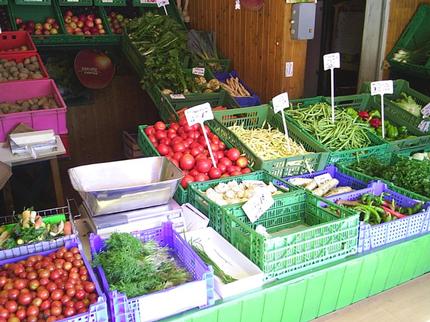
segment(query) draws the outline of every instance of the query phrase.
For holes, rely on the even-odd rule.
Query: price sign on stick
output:
[[[289,107],[289,100],[288,93],[286,92],[275,96],[272,100],[273,107],[275,113],[281,112],[282,119],[284,128],[285,137],[287,142],[287,146],[288,150],[291,150],[289,137],[288,133],[288,129],[286,123],[284,112],[284,109]]]
[[[265,187],[263,188],[256,188],[258,189],[255,193],[242,207],[245,213],[252,223],[253,223],[257,220],[273,205],[274,201],[271,192]]]
[[[204,76],[205,74],[205,68],[201,67],[195,67],[193,68],[192,69],[192,74],[195,75],[200,76]]]
[[[189,126],[196,124],[200,124],[210,155],[212,162],[213,166],[216,167],[215,161],[209,140],[204,126],[204,122],[210,120],[214,119],[210,103],[204,103],[185,110],[185,116],[187,120]]]
[[[325,71],[330,70],[331,78],[331,99],[332,119],[333,124],[335,120],[335,116],[334,95],[334,69],[336,68],[340,68],[340,54],[338,53],[330,53],[332,54],[327,54],[323,56],[324,65],[324,69]]]
[[[388,80],[384,81],[380,81],[372,82],[371,85],[371,94],[372,96],[376,95],[380,95],[381,99],[381,110],[382,130],[382,137],[385,138],[385,127],[384,120],[385,122],[384,107],[384,95],[387,94],[393,94],[393,81],[391,80]]]
[[[163,7],[166,15],[168,15],[168,13],[166,7],[168,4],[169,6],[169,0],[156,0],[158,7]]]

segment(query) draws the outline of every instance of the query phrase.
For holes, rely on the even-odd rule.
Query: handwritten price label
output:
[[[324,68],[324,70],[327,70],[336,68],[340,68],[340,54],[338,53],[331,53],[323,56]]]
[[[371,83],[371,96],[376,95],[393,94],[393,81],[391,80],[388,80],[384,81],[376,81]]]
[[[188,109],[185,112],[185,116],[189,125],[191,126],[195,124],[202,124],[205,122],[203,121],[211,120],[214,118],[211,107],[209,103],[203,103],[205,104],[198,105]]]
[[[160,7],[161,7],[169,5],[169,0],[157,0],[156,2],[159,8]]]
[[[266,188],[259,188],[253,196],[253,197],[248,200],[242,207],[242,208],[249,219],[253,223],[261,217],[274,203],[271,192]]]
[[[182,94],[170,94],[170,98],[175,100],[180,99],[185,99],[186,97]]]
[[[195,75],[200,76],[204,76],[205,74],[205,68],[201,67],[194,67],[196,68],[192,68],[192,74]]]
[[[289,107],[289,100],[288,93],[286,92],[276,96],[272,99],[273,109],[274,107],[274,112],[277,113]]]

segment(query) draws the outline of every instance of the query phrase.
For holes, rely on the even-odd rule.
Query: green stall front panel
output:
[[[192,311],[171,318],[165,321],[188,322],[282,322],[308,321],[342,308],[422,275],[430,271],[430,233],[419,238],[397,244],[363,255],[357,255],[345,260],[312,271],[275,282],[258,291],[222,302],[210,308]]]

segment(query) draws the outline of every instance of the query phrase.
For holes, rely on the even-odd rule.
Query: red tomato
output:
[[[243,156],[239,157],[236,161],[236,165],[243,169],[244,168],[248,166],[248,159],[246,157]]]
[[[175,130],[173,131],[177,131],[179,128],[179,124],[174,122],[172,123],[171,123],[169,128]]]
[[[242,174],[241,171],[234,171],[229,174],[232,176],[237,176]]]
[[[95,287],[94,283],[87,281],[89,282],[84,282],[84,290],[89,293],[91,293],[95,291]]]
[[[61,271],[60,271],[56,269],[57,270],[53,270],[50,274],[50,279],[53,281],[55,281],[60,278],[62,274]]]
[[[207,180],[206,178],[208,177],[204,174],[202,173],[200,173],[194,178],[196,182],[202,182]]]
[[[72,263],[74,267],[78,267],[78,268],[83,266],[84,264],[82,260],[80,259],[74,259]]]
[[[233,172],[240,172],[241,170],[241,168],[237,166],[229,166],[228,168],[227,166],[227,171],[231,174]]]
[[[75,315],[76,313],[75,309],[72,307],[67,307],[64,309],[64,313],[65,317],[69,317]]]
[[[50,292],[52,292],[57,289],[57,285],[53,282],[51,282],[46,285],[46,289]]]
[[[155,133],[155,137],[157,140],[161,140],[162,139],[167,138],[167,134],[166,132],[161,130],[157,130]]]
[[[240,152],[239,150],[235,148],[232,148],[228,150],[226,154],[228,158],[232,161],[236,161],[240,156]]]
[[[206,173],[210,170],[212,166],[211,161],[207,160],[198,160],[196,163],[196,167],[195,165],[196,170],[202,173]],[[197,178],[196,179],[196,181],[199,181]]]
[[[70,271],[73,266],[71,262],[65,262],[63,265],[63,269],[66,271]]]
[[[74,296],[76,292],[74,288],[69,288],[65,290],[67,291],[66,292],[67,296],[71,297],[75,297]]]
[[[168,146],[172,143],[171,142],[168,138],[164,138],[160,140],[159,143],[159,144],[163,144]]]
[[[20,292],[18,292],[20,291],[16,289],[12,289],[8,291],[4,291],[7,292],[7,298],[11,300],[16,300],[18,297]]]
[[[182,156],[179,162],[181,170],[190,170],[194,167],[195,163],[195,161],[194,157],[190,154],[186,154]]]
[[[39,308],[37,306],[31,305],[27,308],[27,316],[37,316],[39,313]]]
[[[205,153],[201,153],[199,154],[195,157],[196,161],[203,160],[207,160],[207,157]]]
[[[38,271],[38,274],[40,279],[45,278],[47,278],[48,279],[50,275],[50,272],[46,269],[42,269]]]
[[[50,309],[50,314],[53,316],[57,316],[61,315],[62,311],[62,310],[61,306],[52,306]]]
[[[169,147],[167,145],[163,144],[159,144],[157,148],[157,150],[160,154],[160,155],[164,156],[169,154]]]
[[[218,146],[220,151],[224,151],[226,148],[225,144],[221,141],[218,143]]]
[[[7,280],[8,279],[4,276],[1,276],[0,279],[0,288],[1,288],[6,284]]]
[[[63,290],[59,289],[55,289],[57,290],[52,291],[50,297],[53,301],[57,301],[61,299],[64,294]]]
[[[153,144],[158,142],[158,141],[155,137],[154,135],[149,135],[148,138],[149,139],[152,144],[153,142]]]
[[[86,292],[83,290],[78,290],[77,292],[76,290],[75,298],[79,300],[83,300],[85,298]]]
[[[178,137],[176,133],[168,133],[167,136],[168,139],[171,140],[177,137]]]
[[[217,167],[221,172],[221,173],[225,173],[226,172],[226,168],[225,164],[218,162]]]
[[[14,288],[20,290],[26,288],[28,284],[28,280],[22,279],[16,279],[14,282]]]
[[[219,150],[219,151],[214,152],[214,157],[216,154],[216,159],[218,160],[224,157],[224,152]]]
[[[5,307],[8,311],[9,313],[13,313],[17,311],[18,307],[18,303],[17,305],[16,301],[10,300],[5,303]]]
[[[155,132],[155,130],[153,126],[147,126],[144,131],[145,131],[145,134],[149,136],[149,135],[153,135]]]
[[[220,163],[224,164],[227,168],[228,167],[232,165],[232,161],[226,157],[224,157],[220,159],[219,162]]]
[[[200,136],[198,140],[198,143],[204,147],[207,147],[207,144],[205,139],[204,136]]]
[[[33,305],[34,305],[38,307],[40,307],[40,306],[42,303],[43,302],[41,298],[37,297],[33,299],[32,304]]]
[[[219,148],[218,144],[212,143],[211,142],[210,146],[213,152],[215,152],[219,150]]]
[[[40,286],[40,282],[38,280],[34,279],[35,280],[31,280],[29,283],[29,288],[32,290],[38,290],[36,289]]]
[[[241,171],[242,174],[246,174],[251,173],[251,169],[249,168],[243,168]]]
[[[186,177],[185,175],[181,181],[181,186],[185,189],[187,188],[189,183],[194,182],[194,177],[190,175],[186,175]]]
[[[44,311],[50,308],[51,307],[51,303],[50,300],[46,300],[42,301],[42,302],[40,306],[40,310]]]
[[[182,126],[187,125],[188,123],[185,117],[186,116],[184,116],[180,118],[179,121],[179,125]]]
[[[209,173],[208,174],[210,179],[217,179],[221,177],[222,173],[220,169],[213,167],[209,170]]]
[[[9,313],[7,309],[5,308],[0,307],[0,318],[7,319],[9,317]]]
[[[26,310],[23,308],[18,309],[15,313],[15,316],[20,320],[22,321],[23,320],[26,318]]]
[[[186,147],[184,143],[175,143],[177,144],[173,144],[172,148],[174,152],[182,152],[184,151]]]
[[[37,297],[41,298],[42,300],[46,300],[48,299],[50,294],[48,290],[44,288],[39,288],[37,291]]]
[[[22,305],[26,305],[30,304],[32,300],[32,296],[31,294],[26,292],[27,293],[21,293],[18,297],[18,303]]]
[[[166,128],[166,127],[165,123],[164,123],[160,121],[159,121],[154,124],[154,128],[157,130],[165,130]]]

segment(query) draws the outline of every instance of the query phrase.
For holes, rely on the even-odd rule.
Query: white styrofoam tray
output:
[[[209,227],[201,229],[190,231],[184,234],[185,239],[190,243],[194,243],[197,245],[202,246],[207,255],[227,274],[238,280],[228,284],[221,283],[223,282],[214,274],[215,289],[221,298],[227,298],[261,287],[264,282],[264,273],[253,263],[213,229]]]

